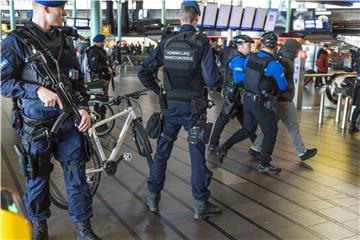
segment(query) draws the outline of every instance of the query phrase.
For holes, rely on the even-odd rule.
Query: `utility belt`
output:
[[[244,92],[244,96],[246,96],[250,98],[250,100],[257,102],[262,102],[265,108],[266,108],[271,111],[275,108],[277,100],[277,97],[269,94],[265,94],[263,95],[259,94],[255,94],[251,92],[245,90]]]
[[[23,125],[23,129],[22,134],[23,141],[24,151],[18,144],[14,145],[15,151],[19,159],[19,169],[21,174],[25,177],[32,179],[34,179],[39,176],[46,176],[46,174],[52,171],[53,166],[47,159],[43,159],[38,153],[37,156],[31,156],[30,154],[31,144],[35,141],[42,140],[44,139],[49,140],[52,132],[57,131],[57,122],[58,118],[53,118],[45,120],[39,120],[30,118],[22,114]]]
[[[260,94],[256,94],[245,90],[244,93],[244,95],[250,98],[250,100],[257,102],[263,102],[271,100],[273,97],[272,95],[266,94],[264,95]]]
[[[22,114],[23,124],[23,130],[25,141],[35,141],[40,140],[44,138],[48,138],[50,135],[51,130],[56,122],[57,118],[53,118],[45,120],[39,120],[30,118]]]

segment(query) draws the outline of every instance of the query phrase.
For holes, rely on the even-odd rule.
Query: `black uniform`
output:
[[[234,133],[222,146],[222,150],[226,152],[231,146],[251,136],[256,130],[258,124],[259,124],[264,135],[264,139],[261,154],[262,155],[261,162],[261,167],[270,167],[271,155],[275,144],[277,133],[277,117],[272,110],[272,104],[274,100],[274,96],[278,88],[283,91],[288,87],[281,64],[276,62],[271,54],[262,51],[256,55],[251,53],[245,61],[243,66],[240,66],[241,69],[245,69],[245,73],[237,82],[244,82],[244,98],[243,109],[244,119],[243,128]]]
[[[93,45],[86,51],[88,59],[88,62],[91,73],[91,77],[92,79],[97,78],[105,79],[106,80],[110,80],[111,76],[108,72],[108,68],[112,66],[111,65],[109,59],[105,50],[95,45]]]
[[[218,117],[215,123],[212,133],[209,146],[209,150],[211,151],[215,150],[219,143],[220,136],[224,128],[229,121],[235,117],[236,117],[241,125],[243,124],[243,113],[241,101],[241,90],[242,86],[238,85],[234,82],[233,77],[232,71],[229,67],[231,60],[235,57],[239,57],[245,59],[245,56],[241,53],[237,51],[236,54],[232,52],[228,51],[228,58],[224,67],[224,74],[225,72],[224,81],[224,103],[221,109],[220,115]],[[252,142],[256,139],[256,135],[254,133],[251,137]],[[232,49],[228,47],[227,49]]]

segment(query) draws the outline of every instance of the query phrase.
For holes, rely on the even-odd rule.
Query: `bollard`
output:
[[[324,108],[325,104],[324,106],[325,100],[325,94],[324,92],[321,96],[320,108],[319,113],[318,124],[322,124],[323,122]]]
[[[352,104],[349,117],[349,121],[351,121],[353,113],[356,107],[357,106],[353,105]]]
[[[336,110],[335,123],[338,124],[339,122],[341,109],[342,97],[342,93],[339,93],[338,96],[338,100]]]
[[[345,129],[346,128],[347,118],[348,109],[349,105],[349,101],[350,97],[346,97],[345,100],[343,114],[341,126],[341,129]]]

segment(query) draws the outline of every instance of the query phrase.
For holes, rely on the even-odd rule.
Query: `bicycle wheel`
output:
[[[64,182],[64,176],[63,169],[59,161],[57,161],[53,156],[52,161],[54,168],[50,176],[50,184],[49,188],[50,192],[50,198],[52,202],[58,207],[67,211],[68,207],[68,203],[65,183]],[[100,159],[97,152],[93,148],[90,161],[86,162],[86,180],[89,186],[91,195],[92,196],[94,195],[99,185],[101,177],[101,171],[94,172],[93,169],[100,169],[101,166]]]
[[[130,99],[131,106],[133,107],[135,113],[138,118],[142,118],[142,109],[140,105],[136,100],[132,99]],[[119,112],[123,111],[128,108],[128,104],[127,101],[123,101],[119,106]],[[126,120],[127,116],[128,115],[125,115],[121,117],[123,120]]]
[[[140,122],[137,119],[133,121],[133,129],[132,127],[133,138],[138,151],[141,156],[145,157],[149,166],[150,167],[153,161],[152,155],[152,148],[147,134],[144,129],[144,128]]]
[[[98,136],[103,136],[108,134],[111,132],[115,125],[115,119],[107,123],[96,128],[96,132]],[[102,102],[98,101],[89,101],[89,105],[90,113],[91,115],[95,116],[95,122],[93,123],[100,121],[102,118],[101,114],[97,111],[99,111],[99,104]],[[112,108],[108,105],[102,105],[106,108],[105,119],[114,115],[114,112]]]

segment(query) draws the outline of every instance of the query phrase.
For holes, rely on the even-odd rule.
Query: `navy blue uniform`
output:
[[[26,178],[26,193],[24,197],[24,201],[28,216],[31,221],[41,221],[47,219],[50,215],[49,178],[52,167],[50,160],[52,153],[57,161],[59,160],[64,169],[64,177],[68,195],[69,205],[69,212],[73,222],[78,222],[86,220],[92,216],[91,199],[89,188],[86,182],[84,157],[83,138],[72,119],[68,119],[60,128],[59,132],[52,137],[50,141],[42,140],[28,142],[21,133],[24,147],[29,153],[32,158],[36,159],[41,166],[41,171],[35,179]],[[52,119],[56,119],[59,115],[60,111],[52,107],[45,107],[38,97],[36,92],[40,85],[31,75],[22,74],[27,66],[24,60],[32,54],[28,46],[26,46],[16,38],[14,34],[9,34],[6,39],[2,42],[1,77],[1,94],[6,97],[21,98],[22,102],[23,115],[35,122],[45,122]],[[29,22],[25,25],[31,28],[43,42],[43,46],[48,42],[57,46],[50,50],[58,60],[61,73],[69,76],[69,69],[77,70],[80,75],[80,68],[75,56],[67,45],[63,45],[63,54],[59,56],[57,51],[59,44],[59,40],[64,40],[57,29],[53,29],[48,32],[42,32],[33,22]],[[80,80],[71,80],[71,92],[74,100],[79,109],[87,106],[87,97],[85,88]],[[52,61],[48,61],[52,69],[57,69],[51,65]],[[24,77],[30,78],[25,82]]]
[[[174,142],[182,126],[188,131],[196,124],[199,119],[201,114],[194,114],[191,107],[190,103],[178,101],[169,100],[166,108],[163,113],[163,123],[162,134],[157,143],[157,148],[153,163],[150,169],[150,178],[148,184],[149,192],[158,193],[163,189],[165,178],[165,173],[167,165],[167,161],[170,156]],[[212,174],[206,166],[205,153],[205,145],[202,141],[195,144],[189,143],[189,150],[191,159],[192,173],[192,189],[193,197],[197,200],[207,200],[210,196],[210,192],[207,188],[210,183]],[[155,79],[155,75],[160,67],[164,64],[164,48],[167,37],[160,42],[160,43],[143,63],[138,72],[138,77],[145,87],[149,88],[157,94],[160,94],[160,88]],[[221,82],[221,76],[217,68],[212,50],[208,42],[202,47],[203,53],[201,60],[201,71],[204,82],[208,87],[214,87]],[[181,26],[180,32],[192,31],[195,32],[195,28],[191,25],[186,24]],[[198,92],[192,93],[201,97],[204,93]]]
[[[234,133],[224,144],[225,149],[228,149],[235,144],[251,136],[256,130],[258,124],[259,124],[264,135],[264,139],[261,154],[262,155],[261,164],[265,166],[269,165],[273,149],[275,145],[277,133],[277,117],[273,111],[268,109],[264,106],[264,102],[260,101],[253,101],[252,96],[244,95],[243,112],[244,117],[243,124],[243,128]],[[275,80],[277,86],[280,91],[283,91],[287,89],[288,85],[282,66],[282,65],[274,60],[271,60],[267,65],[263,73],[263,76],[270,77]],[[233,71],[235,83],[240,83],[244,82],[247,64],[249,57],[245,59],[236,58],[230,63],[230,67]],[[262,51],[256,54],[257,57],[264,58],[271,56],[270,54]],[[246,79],[247,81],[251,81],[253,79]]]

